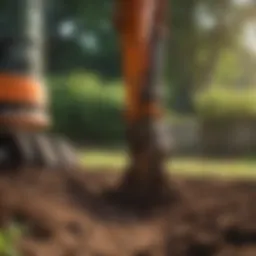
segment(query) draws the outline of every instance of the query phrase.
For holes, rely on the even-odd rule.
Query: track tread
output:
[[[13,133],[4,133],[0,134],[0,170],[15,170],[25,168],[50,169],[69,169],[73,167],[78,166],[78,161],[76,155],[76,153],[69,144],[68,141],[60,137],[49,134],[39,133],[11,132]]]

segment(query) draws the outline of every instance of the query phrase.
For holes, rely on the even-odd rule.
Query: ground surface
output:
[[[223,182],[211,179],[205,180],[172,177],[175,194],[175,198],[168,208],[155,210],[150,212],[139,211],[132,207],[124,209],[113,203],[105,193],[118,182],[118,175],[104,170],[97,172],[83,172],[68,174],[57,172],[25,171],[14,177],[0,176],[0,220],[3,227],[13,220],[19,223],[26,224],[27,229],[17,246],[24,256],[168,256],[256,256],[256,181],[241,181]]]

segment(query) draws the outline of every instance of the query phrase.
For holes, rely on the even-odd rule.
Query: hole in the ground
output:
[[[187,255],[192,256],[204,255],[205,256],[210,256],[214,255],[215,251],[214,247],[212,246],[200,244],[194,244],[190,246],[188,250]]]
[[[200,243],[194,243],[190,245],[187,251],[187,254],[185,255],[194,256],[200,256],[198,255],[206,256],[210,256],[215,255],[217,247],[216,248],[216,244],[212,243],[208,244]]]
[[[37,223],[31,223],[28,225],[28,229],[27,236],[32,237],[35,239],[42,240],[48,240],[52,237],[52,233],[50,229],[41,225]]]
[[[28,219],[26,215],[24,213],[20,212],[15,212],[12,218],[12,220],[16,223],[20,224],[24,224],[26,223]]]
[[[231,228],[227,230],[224,235],[225,241],[230,244],[238,246],[249,244],[256,244],[256,231],[246,231],[240,230],[236,228]]]

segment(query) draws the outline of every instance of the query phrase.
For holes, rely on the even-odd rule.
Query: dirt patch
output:
[[[70,174],[60,172],[38,171],[25,170],[18,175],[12,177],[4,175],[0,179],[0,222],[2,226],[6,226],[14,220],[28,227],[21,240],[17,246],[24,256],[149,256],[256,256],[256,181],[228,182],[213,180],[185,179],[176,177],[172,179],[173,190],[177,195],[168,207],[143,210],[131,205],[124,207],[113,201],[108,193],[117,183],[120,177],[116,173],[104,170],[91,172],[74,172]]]

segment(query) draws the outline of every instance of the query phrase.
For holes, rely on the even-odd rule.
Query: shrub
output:
[[[74,140],[81,143],[105,144],[122,142],[124,138],[124,127],[122,119],[122,111],[124,102],[123,85],[119,82],[114,82],[110,83],[102,80],[95,75],[82,73],[76,73],[63,76],[49,78],[49,91],[52,99],[51,104],[51,108],[54,124],[53,129],[57,132],[62,133]],[[196,95],[195,100],[196,114],[203,119],[256,118],[256,90],[237,90],[217,87],[213,87]],[[168,113],[171,122],[179,122],[185,118],[173,113],[169,108]]]
[[[54,130],[65,134],[71,138],[82,143],[87,142],[100,143],[119,142],[123,136],[122,111],[122,104],[123,100],[122,87],[121,83],[113,83],[111,84],[105,83],[95,76],[86,74],[76,73],[78,74],[71,74],[64,78],[51,78],[49,81],[49,88],[52,100],[51,107],[54,123]]]
[[[243,117],[250,118],[256,118],[256,90],[232,90],[228,89],[214,88],[215,89],[208,90],[202,93],[198,94],[195,98],[195,104],[197,113],[200,117],[207,118],[239,118]]]

